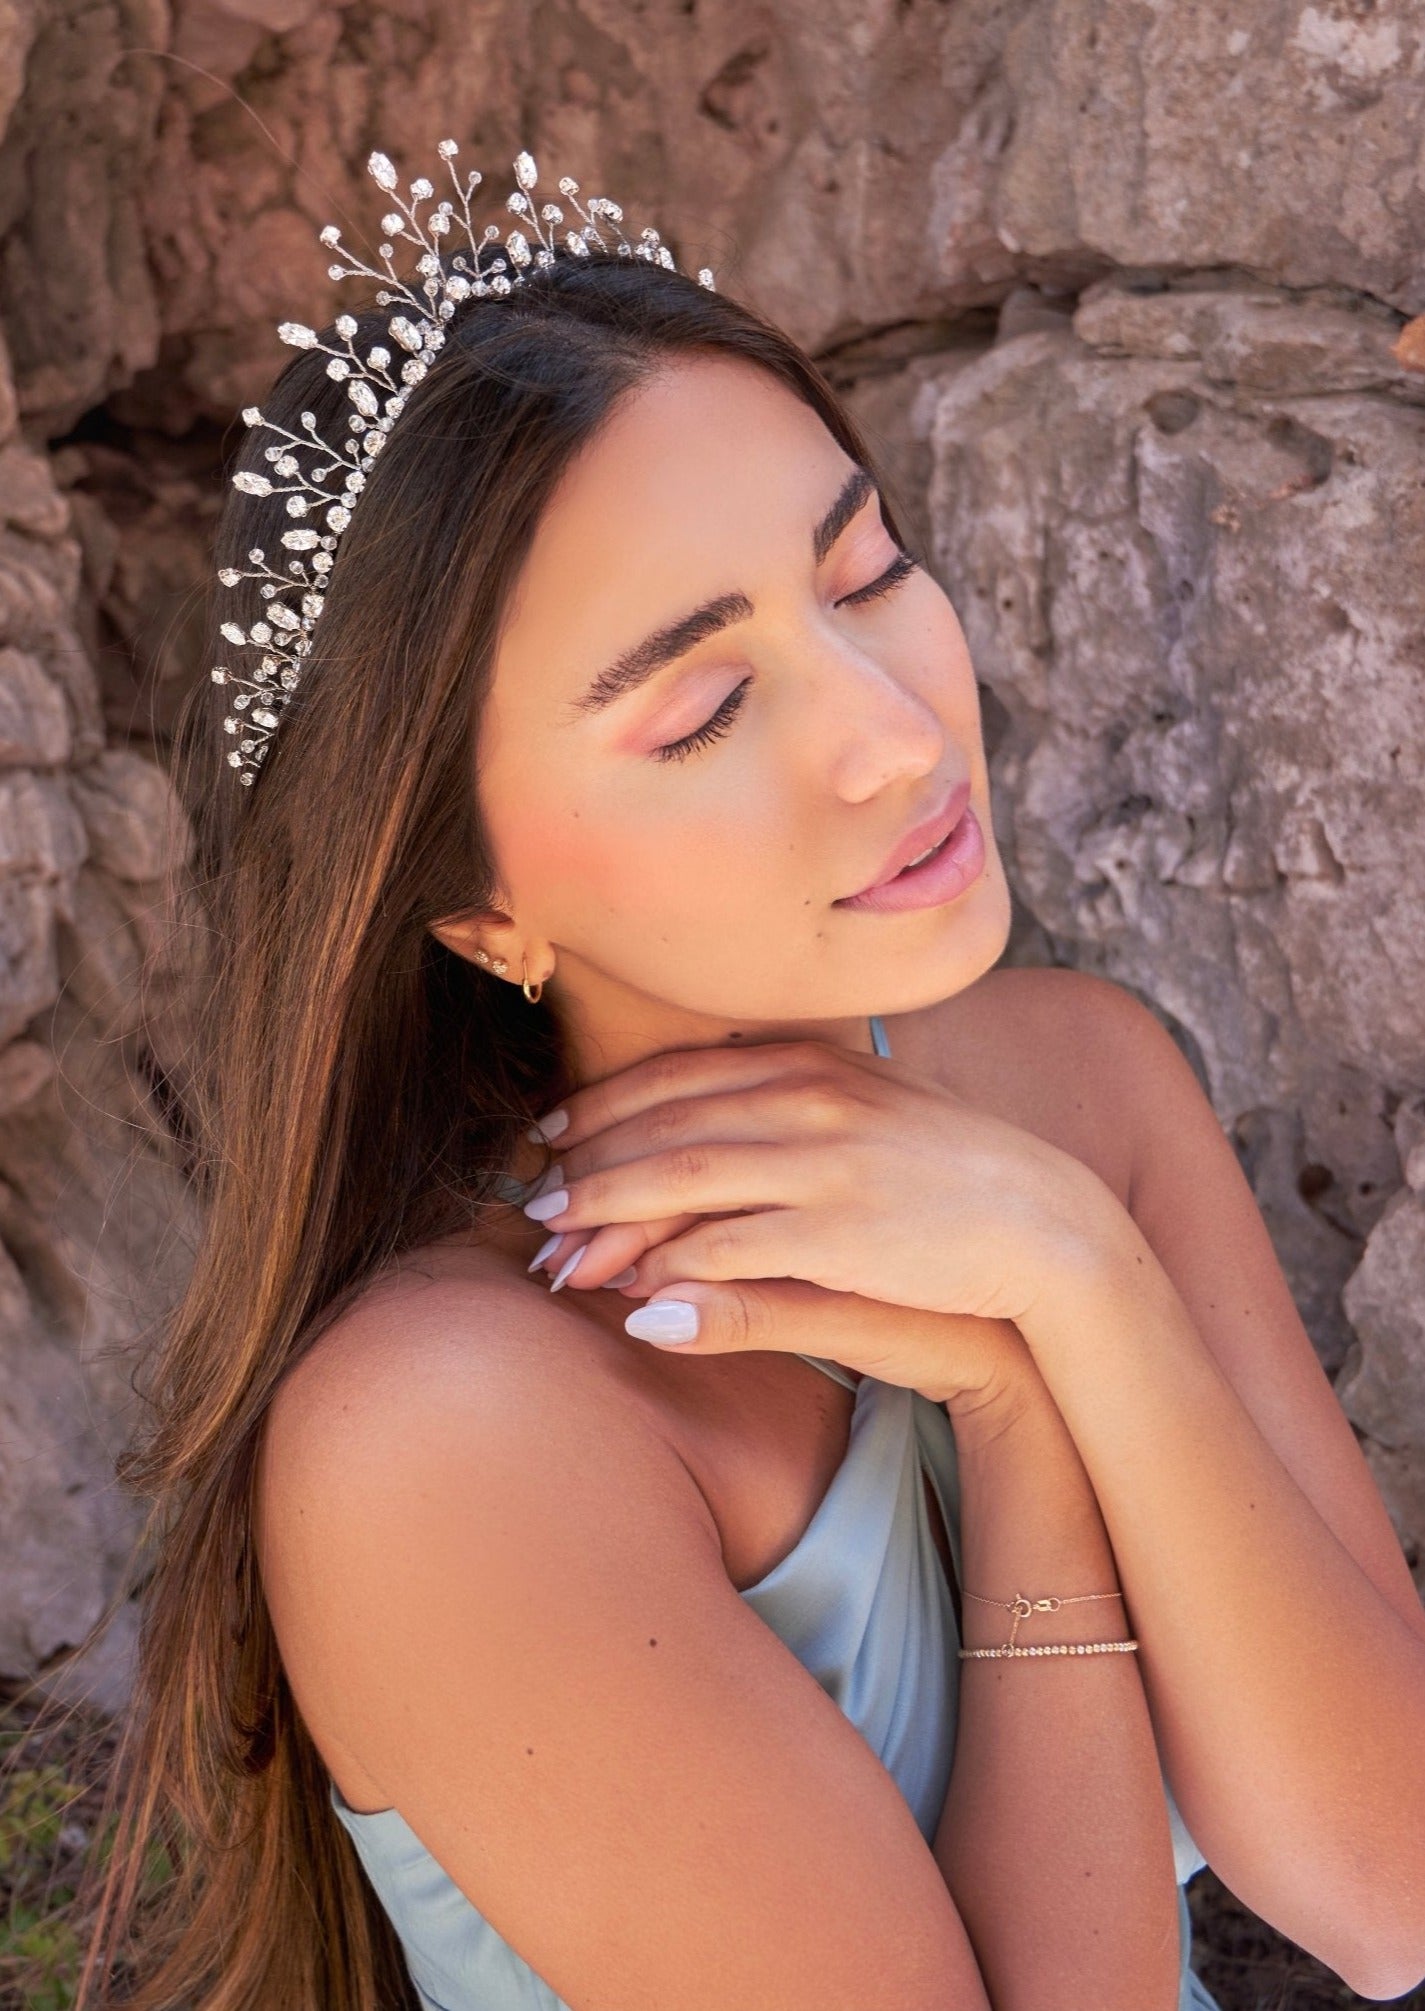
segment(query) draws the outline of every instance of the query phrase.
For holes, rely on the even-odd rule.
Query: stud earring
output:
[[[526,1000],[532,1003],[537,1002],[541,995],[544,980],[538,980],[532,988],[528,977],[526,959],[522,954],[522,990]]]

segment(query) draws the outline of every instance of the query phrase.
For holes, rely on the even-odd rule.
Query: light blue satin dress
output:
[[[901,1790],[928,1845],[939,1822],[951,1769],[957,1713],[960,1639],[952,1599],[931,1527],[921,1474],[927,1475],[937,1498],[958,1581],[963,1585],[955,1440],[946,1411],[917,1392],[850,1373],[834,1361],[801,1357],[855,1392],[848,1452],[794,1550],[742,1595],[861,1732]],[[398,1935],[424,2011],[569,2011],[567,2006],[457,1887],[394,1807],[367,1814],[349,1808],[333,1780],[330,1801]],[[1205,1863],[1164,1783],[1177,1877],[1181,1954],[1179,2011],[1221,2011],[1190,1966],[1191,1926],[1184,1886]],[[876,1053],[890,1055],[879,1017],[871,1018]]]

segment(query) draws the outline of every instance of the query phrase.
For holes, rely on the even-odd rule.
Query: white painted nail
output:
[[[629,1313],[624,1322],[625,1330],[633,1336],[661,1345],[680,1345],[696,1339],[699,1328],[699,1312],[697,1306],[690,1302],[670,1298],[651,1301]]]
[[[551,1112],[526,1129],[525,1136],[535,1142],[551,1142],[567,1128],[570,1121],[567,1109],[560,1108]]]
[[[537,1269],[558,1245],[564,1232],[555,1232],[546,1239],[527,1268],[527,1273],[531,1273]]]
[[[567,1279],[572,1273],[587,1249],[587,1244],[581,1244],[562,1266],[552,1281],[550,1289],[554,1291],[561,1289]]]
[[[636,1275],[636,1265],[630,1265],[623,1271],[605,1282],[604,1289],[616,1289],[624,1287],[632,1283]]]

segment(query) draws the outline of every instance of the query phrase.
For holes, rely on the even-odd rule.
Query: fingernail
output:
[[[677,1344],[696,1339],[699,1323],[698,1309],[693,1303],[674,1299],[664,1299],[650,1302],[630,1313],[624,1321],[625,1330],[634,1337],[662,1344]]]
[[[546,1222],[564,1210],[569,1205],[569,1192],[561,1187],[549,1192],[541,1194],[524,1205],[523,1212],[534,1221]]]
[[[557,1291],[562,1287],[577,1265],[587,1249],[587,1244],[581,1244],[561,1267],[551,1283],[550,1291]]]
[[[538,1268],[557,1246],[564,1232],[555,1232],[546,1239],[527,1268],[527,1272],[531,1273]]]
[[[614,1277],[605,1282],[604,1289],[615,1289],[624,1287],[632,1283],[636,1275],[636,1265],[631,1265]]]
[[[525,1136],[532,1141],[550,1143],[567,1128],[570,1120],[567,1109],[559,1108],[549,1113],[526,1129]]]

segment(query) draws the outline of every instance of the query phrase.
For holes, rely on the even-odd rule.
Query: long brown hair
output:
[[[191,854],[173,880],[174,913],[208,946],[189,1018],[195,1045],[173,1101],[204,1223],[190,1278],[142,1375],[145,1427],[120,1460],[119,1479],[149,1503],[135,1698],[109,1784],[114,1844],[89,1896],[93,1927],[78,2004],[250,2011],[382,2011],[416,2002],[395,1936],[328,1801],[329,1776],[295,1709],[261,1593],[251,1536],[250,1493],[264,1415],[285,1373],[376,1271],[402,1251],[477,1224],[526,1124],[574,1087],[555,1017],[443,947],[428,924],[494,900],[496,881],[475,787],[474,742],[503,610],[555,483],[618,403],[663,362],[703,351],[759,363],[814,409],[849,455],[870,465],[861,434],[823,374],[789,337],[737,302],[663,266],[624,256],[563,254],[504,299],[466,301],[395,427],[346,530],[301,681],[250,789],[225,762],[224,696],[204,677],[181,718],[174,774],[195,829]],[[262,404],[264,415],[296,431],[304,410],[335,440],[348,406],[318,350],[297,351]],[[228,488],[214,563],[242,567],[254,546],[278,553],[283,503]],[[214,584],[207,663],[223,659],[217,624],[258,616],[257,587]],[[389,313],[357,313],[361,351],[384,336]],[[237,464],[262,473],[265,431],[252,429]],[[157,1899],[144,1893],[156,1849],[171,1865]]]

